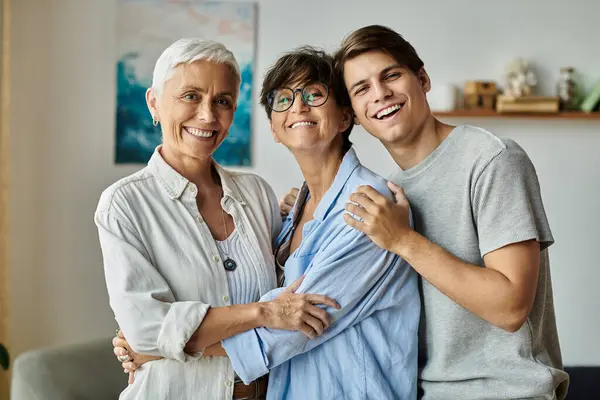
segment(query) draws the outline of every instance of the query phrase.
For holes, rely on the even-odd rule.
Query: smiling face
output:
[[[327,94],[320,83],[302,83],[296,82],[285,86],[293,90],[306,88],[306,100],[314,100],[316,104],[320,104],[323,98],[327,98],[324,104],[316,107],[311,107],[304,102],[299,91],[294,93],[295,99],[291,107],[284,112],[271,112],[271,129],[274,139],[279,143],[283,144],[292,151],[316,151],[329,148],[338,151],[342,146],[342,140],[341,133],[347,129],[351,122],[351,114],[349,109],[338,106],[335,96],[331,91]],[[291,102],[291,91],[282,98],[278,96],[272,100]]]
[[[412,136],[417,132],[430,114],[429,106],[426,99],[426,94],[430,89],[430,79],[423,68],[416,74],[406,67],[400,64],[389,54],[381,51],[370,51],[359,55],[345,62],[343,70],[345,83],[348,89],[355,115],[355,121],[360,124],[371,134],[385,143],[399,143],[412,140]]]
[[[353,128],[350,102],[341,75],[336,73],[332,56],[322,50],[309,46],[302,46],[282,56],[269,68],[263,80],[260,96],[260,102],[264,107],[270,122],[271,130],[276,142],[282,143],[292,151],[313,150],[321,148],[333,148],[337,154],[344,154],[352,145],[349,136]]]
[[[180,159],[187,157],[202,160],[210,159],[215,151],[225,138],[232,123],[237,99],[237,79],[229,66],[202,60],[187,64],[180,64],[173,71],[171,78],[166,81],[159,96],[153,89],[148,89],[146,96],[149,109],[154,118],[160,122],[163,136],[162,152]]]

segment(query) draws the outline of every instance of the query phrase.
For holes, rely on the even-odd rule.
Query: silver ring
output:
[[[131,360],[130,356],[128,355],[122,355],[117,357],[120,362],[127,362]]]

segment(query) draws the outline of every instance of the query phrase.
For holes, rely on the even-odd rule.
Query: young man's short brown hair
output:
[[[398,33],[387,27],[379,25],[371,25],[359,29],[353,32],[344,39],[339,50],[335,53],[334,58],[336,70],[339,75],[343,77],[345,61],[346,62],[365,53],[373,51],[383,51],[391,56],[400,64],[411,70],[414,74],[418,74],[419,70],[425,65],[412,45],[407,41]]]
[[[260,103],[265,109],[270,121],[272,112],[268,104],[268,95],[272,90],[279,89],[293,83],[305,84],[310,83],[321,83],[328,86],[330,95],[334,95],[336,102],[339,106],[351,108],[350,100],[342,77],[336,73],[332,56],[323,51],[310,46],[303,46],[281,56],[268,71],[264,78],[260,95]],[[352,145],[349,136],[353,127],[352,122],[348,129],[342,133],[342,148],[345,153]],[[300,98],[295,101],[302,101]]]

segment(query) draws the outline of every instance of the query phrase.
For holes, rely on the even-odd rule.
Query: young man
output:
[[[565,399],[569,377],[563,370],[555,319],[547,249],[554,241],[546,216],[535,169],[525,151],[512,140],[501,139],[482,129],[471,126],[451,126],[434,119],[425,96],[432,84],[415,49],[396,32],[382,26],[370,26],[355,31],[346,38],[336,55],[337,66],[345,81],[355,114],[355,122],[381,141],[401,169],[390,188],[396,195],[396,202],[391,202],[370,187],[360,187],[351,197],[346,209],[361,220],[345,215],[348,224],[365,233],[378,245],[403,257],[420,274],[423,305],[420,333],[419,386],[422,399]],[[409,202],[414,216],[415,230],[410,228],[408,213]]]

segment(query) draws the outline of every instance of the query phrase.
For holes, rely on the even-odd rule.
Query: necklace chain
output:
[[[223,208],[221,207],[222,214],[222,218],[225,234],[225,239],[223,240],[224,246],[223,245],[223,250],[225,253],[225,259],[229,258],[229,245],[228,240],[229,236],[226,224],[225,216],[225,212]]]
[[[225,215],[225,211],[221,204],[221,210],[223,225],[225,233],[225,237],[223,245],[223,251],[225,256],[225,260],[223,260],[223,265],[226,271],[233,271],[237,268],[237,264],[234,260],[229,257],[229,241],[228,243],[229,235]],[[224,191],[221,185],[221,193],[222,191],[221,202],[224,198]],[[217,245],[218,247],[218,242]]]

